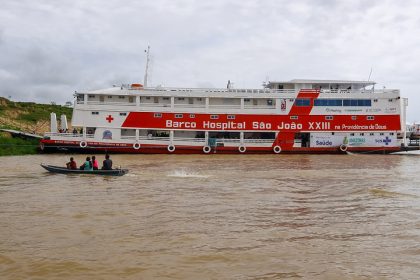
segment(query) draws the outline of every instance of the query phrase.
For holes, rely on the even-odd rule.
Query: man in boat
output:
[[[77,169],[77,165],[76,162],[75,162],[73,157],[71,157],[69,162],[67,164],[66,162],[67,169]]]
[[[112,170],[112,160],[111,160],[109,155],[107,153],[105,156],[105,160],[103,162],[102,170]]]

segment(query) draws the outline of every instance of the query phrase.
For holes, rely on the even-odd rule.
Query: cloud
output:
[[[151,83],[157,85],[194,87],[207,86],[224,87],[229,78],[238,87],[260,87],[263,79],[284,80],[296,78],[341,79],[367,79],[373,67],[372,79],[389,88],[400,88],[403,95],[410,98],[410,105],[419,102],[416,91],[419,83],[420,66],[417,62],[420,55],[420,39],[414,34],[420,34],[420,2],[407,0],[403,4],[389,0],[357,1],[307,0],[298,1],[258,0],[206,1],[186,0],[124,1],[61,1],[43,0],[34,2],[5,0],[0,12],[0,82],[3,87],[1,94],[20,100],[64,102],[72,98],[73,90],[96,89],[120,83],[142,82],[145,64],[144,50],[150,43],[153,57]],[[415,106],[409,106],[409,120],[420,119]]]

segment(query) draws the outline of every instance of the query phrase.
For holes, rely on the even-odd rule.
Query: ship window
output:
[[[183,114],[175,114],[175,118],[183,118]]]
[[[245,102],[250,102],[250,99],[249,98],[245,98],[244,101]]]
[[[295,120],[299,119],[298,118],[298,116],[290,116],[290,119]]]
[[[385,133],[380,133],[380,136],[383,136],[384,134]]]
[[[289,102],[294,102],[294,99],[289,99]]]
[[[182,101],[186,99],[183,97],[178,97],[177,100]]]
[[[389,102],[393,102],[393,99],[388,99]]]
[[[361,133],[358,135],[363,136],[364,136],[364,133]]]
[[[169,100],[171,98],[167,97],[164,97],[161,99],[165,100]]]
[[[161,118],[162,116],[162,114],[160,113],[154,113],[154,118]]]
[[[374,116],[367,116],[366,119],[369,120],[374,120]]]
[[[126,97],[124,96],[119,96],[119,99],[124,99]]]
[[[228,114],[227,119],[235,119],[236,116],[234,115],[229,115]]]
[[[389,133],[389,135],[394,135],[394,133]]]
[[[109,94],[108,99],[112,99],[112,97],[114,96],[110,95]]]
[[[360,99],[362,100],[358,100],[358,106],[371,106],[371,100],[365,99],[366,100]]]
[[[354,136],[355,134],[354,133],[350,133],[350,136]]]
[[[310,106],[310,99],[306,99],[298,98],[297,100],[296,98],[295,105],[301,107],[307,106]]]
[[[374,133],[371,133],[368,135],[373,136],[374,136]]]
[[[314,106],[342,106],[343,104],[343,100],[339,99],[315,99],[314,102]]]
[[[377,102],[378,102],[378,99],[375,99],[372,101]]]
[[[352,121],[353,120],[357,120],[357,116],[351,116]]]
[[[190,118],[195,118],[195,114],[190,114]]]
[[[347,99],[343,100],[343,106],[371,106],[371,100],[369,99]]]
[[[333,116],[325,116],[325,120],[333,120]]]
[[[95,98],[95,95],[88,95],[89,98]]]
[[[99,115],[99,112],[91,112],[92,115]]]
[[[202,101],[202,98],[197,98],[197,101]]]
[[[145,97],[146,100],[150,100],[151,98],[152,97],[149,96]]]
[[[268,106],[272,106],[273,104],[273,100],[271,99],[267,99],[267,104]]]
[[[332,131],[331,135],[335,135],[334,131],[333,133]]]
[[[217,119],[220,117],[217,115],[212,115],[211,114],[210,119]]]
[[[126,116],[128,114],[124,112],[125,113],[119,113],[120,116]]]
[[[134,98],[133,97],[129,97],[129,103],[134,103]]]

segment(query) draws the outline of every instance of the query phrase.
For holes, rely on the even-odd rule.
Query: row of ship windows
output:
[[[325,120],[333,120],[334,118],[335,117],[331,115],[327,115],[326,117],[325,115]],[[154,113],[154,118],[160,118],[162,117],[162,113]],[[227,115],[227,119],[233,120],[237,117],[234,115]],[[219,119],[219,115],[210,115],[210,119]],[[297,116],[293,115],[295,116],[290,116],[290,119],[293,120],[298,120],[299,118],[299,116]],[[182,114],[175,114],[175,118],[182,118],[185,116]],[[374,116],[366,116],[366,120],[373,120],[375,119]],[[98,111],[94,111],[90,113],[93,115],[99,115],[99,113]],[[128,114],[125,112],[120,112],[119,115],[121,116],[125,116]],[[357,120],[358,116],[351,116],[352,121],[353,120]],[[189,114],[190,119],[191,118],[195,118],[195,114]]]
[[[358,133],[359,136],[365,136],[365,133]],[[356,136],[356,133],[350,133],[350,136]],[[369,136],[373,136],[376,134],[374,133],[369,133]],[[387,133],[391,136],[395,135],[394,134],[392,131],[391,133]],[[380,137],[381,136],[385,135],[385,133],[379,133]],[[333,135],[336,133],[332,132],[331,135]],[[367,133],[366,134],[367,136]]]
[[[314,99],[314,101],[313,105],[316,106],[371,106],[372,104],[372,100],[368,99]],[[301,107],[310,106],[311,104],[311,99],[302,98],[298,98],[295,102],[295,105]],[[377,99],[374,99],[374,102],[377,102]]]
[[[154,117],[157,118],[161,118],[163,114],[159,113],[154,113]],[[325,120],[333,120],[334,118],[334,116],[328,115],[329,116],[325,116]],[[219,119],[219,115],[210,115],[210,119]],[[175,118],[182,118],[185,116],[182,114],[175,114]],[[299,119],[299,116],[290,116],[291,121],[292,120],[296,120]],[[366,120],[373,120],[375,119],[374,116],[366,116]],[[235,115],[229,115],[228,114],[227,119],[235,119]],[[357,120],[358,116],[351,116],[352,121],[353,120]],[[191,118],[195,118],[195,114],[190,114],[189,117]]]
[[[227,115],[227,119],[232,120],[236,118],[236,116],[234,115]],[[162,116],[162,114],[160,113],[154,113],[154,117],[157,118],[161,118]],[[210,115],[210,119],[219,119],[219,115]],[[175,114],[175,118],[182,118],[185,116],[182,114]],[[189,114],[190,119],[191,118],[195,118],[196,117],[195,114]]]
[[[372,105],[372,99],[314,99],[313,105],[316,106],[363,106],[368,107]],[[296,99],[289,99],[290,102],[294,102],[296,106],[301,107],[311,106],[311,99],[307,98],[298,98]],[[267,105],[273,105],[273,99],[267,99]],[[183,97],[177,97],[175,100],[182,101],[186,99]],[[244,98],[244,102],[249,102],[252,100],[248,98]],[[162,97],[162,100],[170,100],[170,97]],[[126,96],[118,96],[119,99],[125,99]],[[145,99],[150,101],[151,97],[150,96],[146,96]],[[111,100],[114,96],[110,95],[106,97]],[[196,98],[197,101],[203,101],[203,98]],[[89,95],[89,98],[95,98],[95,95]],[[393,102],[393,99],[388,99],[389,102]],[[377,102],[377,99],[373,99],[373,102]]]

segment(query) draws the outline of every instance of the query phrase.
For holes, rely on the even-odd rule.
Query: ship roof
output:
[[[269,81],[269,84],[347,84],[352,84],[369,85],[373,85],[377,83],[373,81],[367,81],[347,80],[327,80],[307,79],[292,79],[294,80],[286,81]]]

